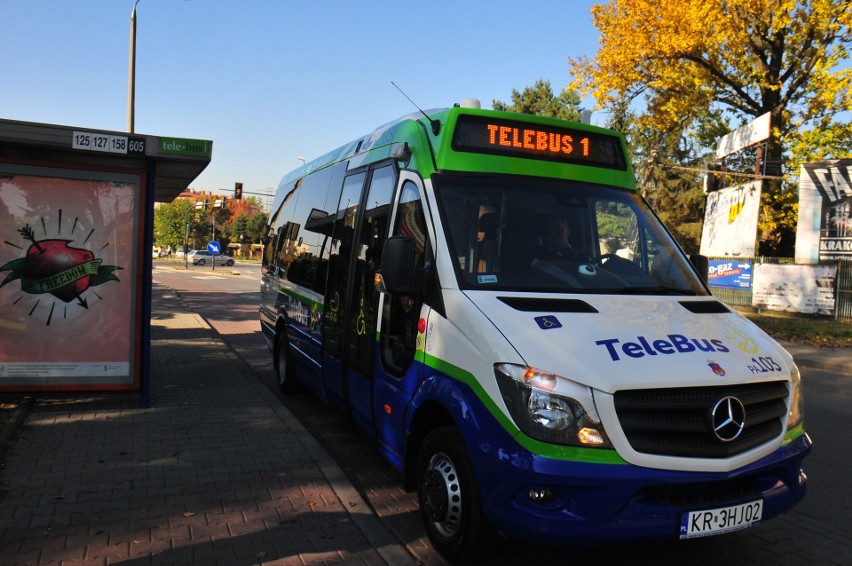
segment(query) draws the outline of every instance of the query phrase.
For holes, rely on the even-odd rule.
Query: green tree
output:
[[[251,239],[251,243],[262,243],[268,229],[268,215],[264,212],[260,212],[248,218],[246,225],[248,235]]]
[[[574,80],[569,87],[594,96],[602,107],[614,107],[644,97],[647,110],[637,121],[641,128],[675,131],[709,113],[720,111],[737,126],[766,113],[771,113],[772,131],[765,156],[766,175],[779,178],[798,171],[799,159],[815,156],[839,158],[849,156],[852,126],[835,119],[840,112],[852,110],[852,69],[840,65],[848,59],[848,47],[852,40],[852,9],[847,0],[687,0],[665,3],[654,0],[613,0],[592,8],[593,21],[601,33],[601,47],[593,59],[583,57],[569,60]],[[764,186],[760,224],[766,251],[779,250],[785,235],[795,231],[795,200],[781,194],[790,190],[790,184],[773,181]],[[809,146],[814,143],[827,144],[818,149]]]
[[[195,203],[187,199],[177,199],[171,202],[162,203],[155,209],[154,220],[154,241],[157,246],[171,246],[173,250],[183,246],[187,224],[191,225],[190,230],[197,224],[200,216],[199,211],[195,211]]]
[[[581,117],[580,98],[574,91],[562,90],[558,96],[554,96],[551,86],[550,81],[539,79],[533,86],[524,88],[523,93],[513,89],[512,94],[512,103],[510,104],[493,99],[492,107],[496,110],[545,116],[575,121],[579,121]]]
[[[224,206],[215,206],[216,201],[222,198],[214,195],[203,195],[194,199],[180,198],[168,203],[162,203],[155,209],[154,220],[154,243],[159,246],[171,246],[173,250],[183,246],[186,237],[189,249],[202,249],[214,237],[225,249],[232,239],[229,228],[235,209],[242,210],[244,205],[237,204],[229,198]],[[216,230],[214,236],[213,229],[214,225]],[[203,207],[206,200],[207,208]]]

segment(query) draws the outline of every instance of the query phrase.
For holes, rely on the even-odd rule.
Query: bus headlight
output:
[[[505,363],[495,365],[495,373],[502,397],[513,419],[520,430],[532,438],[546,442],[579,447],[612,447],[595,410],[591,389],[558,375],[535,368]]]
[[[791,429],[803,422],[804,418],[804,402],[801,376],[797,366],[793,363],[791,374],[790,408],[788,413],[787,426],[787,430]]]

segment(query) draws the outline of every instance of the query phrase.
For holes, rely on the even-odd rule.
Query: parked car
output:
[[[185,251],[183,247],[179,247],[175,252],[175,256],[179,258],[183,258],[185,254]],[[194,250],[190,250],[190,254],[192,251]]]
[[[214,255],[205,250],[194,250],[189,253],[189,258],[193,265],[203,265],[215,261],[215,264],[230,266],[234,266],[234,261],[230,256]]]

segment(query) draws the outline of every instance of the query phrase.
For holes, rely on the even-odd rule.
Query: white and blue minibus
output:
[[[307,163],[283,177],[273,203],[262,268],[260,320],[283,392],[306,390],[348,414],[376,443],[382,455],[403,474],[406,489],[417,491],[424,525],[433,546],[451,562],[486,558],[501,535],[550,546],[643,539],[690,539],[750,528],[793,507],[804,495],[807,481],[801,465],[812,446],[804,427],[801,377],[791,355],[759,328],[712,296],[707,284],[707,258],[686,256],[638,192],[622,135],[604,128],[543,117],[486,110],[469,101],[455,107],[405,116]]]

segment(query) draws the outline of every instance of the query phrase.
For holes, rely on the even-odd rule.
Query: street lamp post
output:
[[[190,229],[189,217],[193,210],[191,205],[185,210],[184,221],[185,228],[184,235],[184,244],[183,249],[185,261],[185,269],[188,269],[188,244]]]
[[[140,0],[135,0],[131,14],[130,25],[130,41],[129,64],[128,93],[128,105],[127,128],[129,133],[134,133],[135,129],[135,79],[136,57],[136,7]]]

